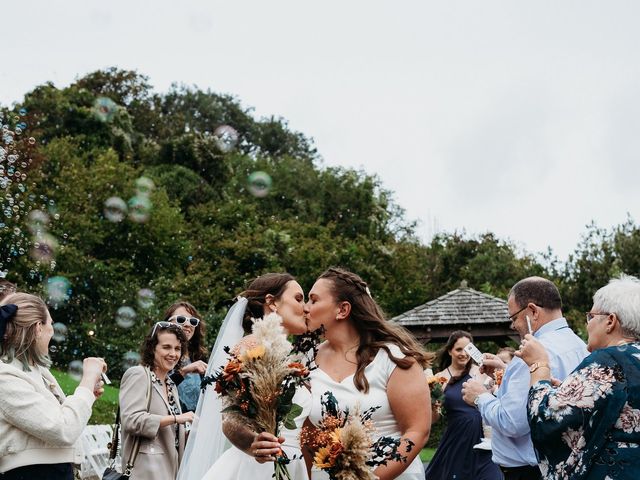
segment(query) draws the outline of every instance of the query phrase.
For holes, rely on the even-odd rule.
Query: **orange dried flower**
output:
[[[224,379],[226,382],[232,381],[235,376],[242,371],[242,367],[243,367],[242,363],[237,360],[231,360],[225,365],[223,373]]]
[[[441,385],[445,385],[448,381],[447,377],[441,376],[435,376],[435,375],[427,378],[427,382],[429,386],[430,386],[436,383],[436,382],[440,384]]]
[[[288,367],[294,370],[295,370],[294,374],[300,377],[304,377],[308,375],[309,371],[307,367],[301,363],[297,362],[293,362],[288,365]]]

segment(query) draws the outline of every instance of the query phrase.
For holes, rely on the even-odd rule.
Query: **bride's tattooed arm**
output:
[[[275,455],[280,453],[280,444],[285,440],[282,438],[278,439],[271,434],[264,432],[258,434],[239,417],[235,415],[226,414],[223,418],[223,424],[222,429],[224,434],[233,445],[247,454],[254,457],[258,463],[263,463],[270,462],[275,460]]]

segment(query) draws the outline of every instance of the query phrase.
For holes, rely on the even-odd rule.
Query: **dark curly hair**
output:
[[[239,295],[247,298],[248,301],[242,324],[245,333],[250,333],[253,322],[252,318],[262,318],[264,315],[264,309],[267,304],[266,295],[272,295],[276,301],[281,297],[290,281],[295,281],[294,277],[288,273],[266,273],[249,282],[245,290]]]
[[[323,272],[318,279],[325,279],[331,282],[331,292],[336,302],[348,302],[351,306],[350,318],[360,337],[360,343],[356,352],[357,368],[354,377],[354,384],[358,390],[367,393],[369,389],[369,385],[365,375],[365,368],[375,357],[380,348],[386,350],[391,360],[400,368],[407,369],[413,365],[412,358],[424,368],[429,367],[434,357],[433,353],[425,351],[408,330],[397,324],[386,320],[384,314],[378,304],[373,300],[367,285],[359,275],[340,268],[332,267]],[[400,348],[405,357],[401,358],[394,357],[387,346],[390,342]]]
[[[188,311],[193,316],[201,320],[197,327],[195,327],[193,336],[188,342],[188,350],[184,350],[183,357],[188,351],[189,359],[193,362],[200,360],[206,361],[208,353],[205,345],[206,329],[206,325],[202,317],[196,308],[190,303],[182,300],[174,303],[165,311],[163,318],[166,321],[173,315],[175,311],[182,307]]]
[[[158,337],[159,333],[168,331],[171,333],[175,334],[181,345],[182,352],[186,352],[188,347],[186,335],[184,333],[181,327],[175,324],[168,323],[168,325],[157,324],[157,328],[153,326],[144,340],[141,349],[141,365],[154,369],[155,349],[158,344]]]

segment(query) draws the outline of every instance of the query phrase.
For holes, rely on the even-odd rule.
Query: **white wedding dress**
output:
[[[351,411],[358,405],[362,413],[372,407],[379,407],[371,417],[379,436],[401,437],[401,433],[389,403],[386,390],[387,383],[396,366],[384,349],[380,349],[374,359],[365,369],[365,375],[369,383],[369,392],[365,394],[357,390],[353,381],[353,374],[339,382],[335,381],[318,367],[312,371],[310,377],[313,400],[309,419],[314,424],[318,424],[322,416],[321,396],[329,390],[337,400],[339,409],[343,410],[348,407]],[[398,480],[425,480],[425,472],[419,454],[402,474],[395,478]],[[311,475],[312,480],[329,480],[328,473],[314,468]],[[397,346],[390,344],[388,346],[395,358],[405,357]]]
[[[202,480],[271,480],[274,472],[274,464],[270,462],[262,464],[258,463],[255,458],[243,452],[232,445],[210,468]],[[301,453],[299,441],[299,434],[303,424],[310,412],[312,399],[309,390],[305,387],[299,387],[293,398],[293,403],[300,405],[303,409],[301,414],[295,419],[296,430],[282,429],[280,435],[286,439],[282,448],[291,460],[287,467],[292,480],[309,480],[304,460]]]

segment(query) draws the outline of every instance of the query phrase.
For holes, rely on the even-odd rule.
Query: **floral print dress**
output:
[[[549,381],[540,381],[530,388],[528,403],[528,416],[533,444],[538,452],[543,479],[584,480],[588,479],[611,480],[640,479],[640,343],[634,343],[600,349],[590,354],[558,388],[552,387]]]

